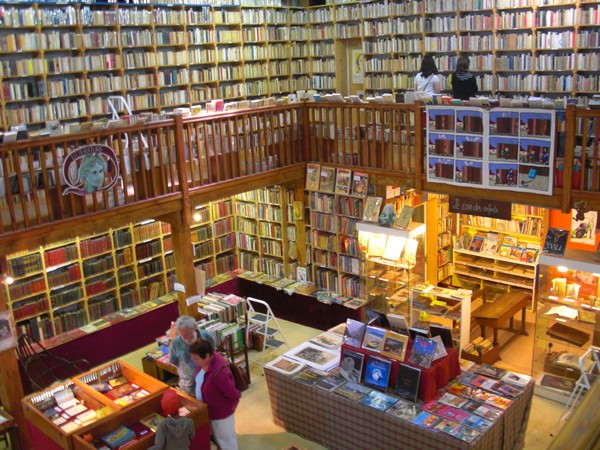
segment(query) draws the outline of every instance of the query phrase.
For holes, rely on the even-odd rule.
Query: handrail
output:
[[[0,238],[32,228],[101,213],[113,208],[140,207],[158,199],[183,198],[183,205],[188,209],[192,192],[242,177],[256,176],[311,161],[366,170],[386,180],[416,179],[416,188],[423,186],[425,159],[421,116],[422,106],[402,104],[356,104],[319,102],[293,104],[232,111],[183,118],[179,116],[164,121],[23,141],[0,145]],[[564,175],[555,177],[554,196],[531,198],[541,206],[570,209],[576,201],[584,200],[590,208],[600,206],[600,111],[568,107],[565,117],[565,158],[555,160],[555,171]],[[109,189],[80,196],[64,193],[66,186],[61,170],[64,158],[75,149],[85,144],[104,144],[114,148],[119,164],[118,183]],[[478,190],[453,186],[447,188],[457,195],[485,196]],[[435,185],[435,191],[444,192],[444,185]]]

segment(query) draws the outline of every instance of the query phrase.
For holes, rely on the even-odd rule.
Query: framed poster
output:
[[[361,49],[352,49],[352,82],[356,84],[363,84],[363,54]]]

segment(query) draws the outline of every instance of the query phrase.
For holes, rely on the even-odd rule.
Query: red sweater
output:
[[[203,400],[208,406],[209,416],[211,420],[218,420],[227,418],[234,413],[240,399],[241,395],[235,385],[235,381],[226,361],[221,355],[216,352],[204,376],[204,381],[201,388]],[[195,375],[199,372],[201,368],[197,368]]]

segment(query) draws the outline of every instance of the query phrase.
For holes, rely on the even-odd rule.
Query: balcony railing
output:
[[[424,160],[420,106],[409,105],[311,103],[243,110],[183,119],[179,116],[160,122],[24,141],[0,145],[0,236],[37,226],[100,212],[113,208],[185,197],[190,190],[292,166],[309,161],[351,166],[395,178],[415,178],[416,185],[443,191],[443,185],[427,186],[422,169]],[[600,204],[600,160],[599,156],[600,111],[569,108],[566,114],[564,156],[556,159],[554,168],[563,175],[555,177],[554,196],[535,197],[540,206],[560,207],[567,211],[578,199],[597,209]],[[109,189],[80,196],[65,193],[66,185],[63,164],[67,156],[82,145],[103,144],[114,149],[118,162],[118,181]],[[450,187],[453,193],[474,196],[487,196],[476,189]],[[107,178],[115,177],[108,167]]]

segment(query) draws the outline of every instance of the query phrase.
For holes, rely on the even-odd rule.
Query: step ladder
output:
[[[554,436],[561,423],[567,419],[574,409],[579,399],[584,393],[590,389],[592,384],[600,374],[600,347],[592,346],[578,359],[578,365],[581,373],[561,414],[550,435]],[[591,357],[592,365],[585,364]]]
[[[251,359],[251,362],[259,363],[261,366],[261,372],[264,376],[264,365],[265,351],[268,349],[276,349],[285,346],[289,349],[289,345],[287,342],[279,324],[268,303],[262,300],[250,297],[247,297],[246,308],[247,308],[246,315],[248,323],[246,330],[246,342],[249,342],[250,328],[254,329],[253,333],[262,337],[262,342],[261,357],[260,361],[255,361]],[[252,325],[258,325],[257,329]]]

